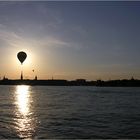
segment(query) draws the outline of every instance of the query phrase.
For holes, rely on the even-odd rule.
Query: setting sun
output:
[[[12,64],[11,63],[12,70],[17,71],[17,73],[13,72],[13,75],[16,75],[13,77],[17,77],[17,75],[19,78],[21,70],[23,70],[25,77],[30,78],[34,77],[33,76],[32,69],[36,68],[35,67],[34,63],[35,59],[34,55],[32,54],[34,53],[30,53],[32,52],[26,49],[24,50],[25,49],[17,51],[16,51],[12,53],[12,60],[10,60]],[[21,62],[18,60],[17,55],[17,54],[19,51],[23,51],[26,52],[27,56],[25,60],[21,66]],[[18,73],[18,75],[16,74]]]

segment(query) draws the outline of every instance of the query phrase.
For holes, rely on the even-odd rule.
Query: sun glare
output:
[[[26,77],[33,78],[33,74],[35,74],[31,71],[36,68],[36,66],[34,62],[35,62],[35,58],[33,52],[32,54],[31,50],[23,49],[19,49],[17,50],[13,50],[15,51],[11,52],[9,59],[10,63],[8,67],[7,65],[8,72],[10,73],[6,74],[8,77],[9,78],[15,79],[20,77],[21,69],[24,73],[24,78]],[[22,51],[26,52],[27,56],[25,60],[21,66],[21,63],[17,57],[18,52],[19,52]],[[5,76],[5,71],[4,74]]]
[[[33,57],[31,53],[27,51],[23,51],[27,53],[27,57],[23,63],[24,68],[25,67],[29,67],[31,64],[33,60]],[[20,61],[17,59],[19,58],[16,59],[17,65],[21,65]],[[17,53],[18,53],[18,52],[17,51]],[[17,57],[17,54],[16,55]]]

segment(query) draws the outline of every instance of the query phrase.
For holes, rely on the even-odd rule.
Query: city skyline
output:
[[[140,24],[140,1],[112,2],[78,1],[77,2],[71,1],[56,2],[56,1],[49,2],[45,1],[15,2],[14,1],[8,2],[0,1],[0,57],[1,55],[0,64],[0,77],[2,78],[4,75],[10,79],[17,79],[20,77],[21,67],[20,63],[17,58],[17,53],[24,50],[27,54],[27,58],[23,66],[24,74],[25,78],[33,79],[36,74],[39,79],[51,79],[52,77],[56,79],[67,79],[69,80],[81,78],[89,80],[94,80],[101,79],[105,80],[112,79],[129,79],[133,76],[135,78],[140,79],[140,65],[139,61],[140,57],[139,53],[140,49],[140,42],[139,38],[140,30],[139,26]]]

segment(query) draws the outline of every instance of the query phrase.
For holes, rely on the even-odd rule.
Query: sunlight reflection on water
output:
[[[29,100],[30,96],[29,91],[29,86],[25,86],[24,85],[20,86],[17,86],[16,90],[17,96],[17,100],[18,106],[20,113],[24,115],[25,116],[28,114],[29,110]]]
[[[15,111],[16,117],[17,115],[15,122],[16,120],[17,125],[15,127],[18,133],[20,138],[28,138],[32,137],[35,131],[35,118],[33,117],[33,113],[31,109],[32,98],[31,95],[30,86],[22,85],[18,86],[16,86],[15,93],[15,102],[17,110]]]

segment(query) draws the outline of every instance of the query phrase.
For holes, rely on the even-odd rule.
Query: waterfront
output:
[[[103,87],[61,86],[62,87],[54,86],[31,86],[21,85],[19,86],[0,86],[0,138],[12,139],[21,138],[31,138],[35,139],[50,138],[140,138],[140,111],[140,88],[132,87]]]

